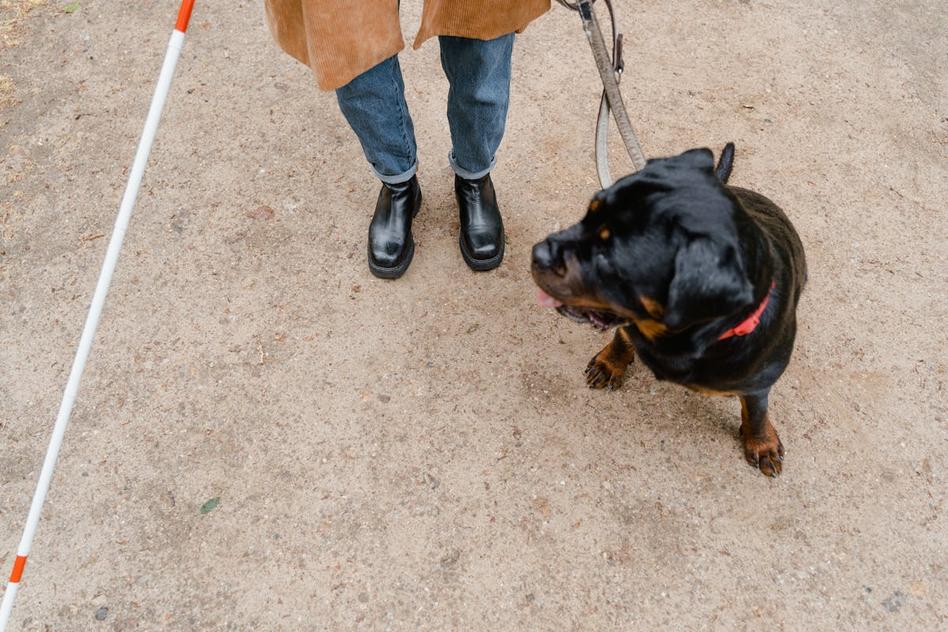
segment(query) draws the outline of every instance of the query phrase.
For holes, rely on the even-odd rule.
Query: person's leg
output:
[[[453,148],[449,158],[456,173],[463,178],[473,180],[486,176],[495,166],[495,155],[504,135],[510,93],[511,59],[515,34],[511,33],[489,41],[444,36],[440,36],[441,62],[450,84],[447,110]]]
[[[413,124],[404,95],[404,86],[398,56],[393,56],[360,75],[344,86],[335,91],[341,111],[361,143],[364,153],[376,176],[385,183],[397,183],[407,181],[415,174],[417,158]]]
[[[490,173],[496,163],[495,155],[504,135],[509,99],[512,49],[515,35],[511,33],[492,40],[481,40],[444,36],[439,37],[442,65],[450,84],[447,109],[453,147],[449,159],[456,174],[455,187],[461,221],[460,248],[465,260],[473,270],[490,270],[500,265],[504,252],[503,226]]]
[[[336,91],[340,109],[358,138],[374,173],[383,183],[369,230],[368,257],[370,270],[377,276],[384,278],[397,278],[406,271],[414,252],[414,244],[411,232],[412,217],[418,212],[421,202],[421,192],[416,179],[417,159],[413,126],[404,96],[404,86],[397,56],[393,56],[367,71]]]

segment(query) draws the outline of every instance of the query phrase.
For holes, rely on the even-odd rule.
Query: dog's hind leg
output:
[[[634,348],[626,325],[616,330],[613,340],[597,354],[589,363],[585,371],[587,384],[590,388],[597,389],[608,388],[613,391],[621,386],[628,366],[634,360]]]
[[[741,396],[742,420],[740,431],[745,458],[753,466],[759,468],[762,473],[775,478],[781,472],[784,455],[784,449],[775,429],[767,415],[769,389]]]

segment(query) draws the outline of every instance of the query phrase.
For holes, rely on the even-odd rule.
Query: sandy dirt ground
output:
[[[757,189],[784,206],[804,239],[811,269],[793,362],[772,395],[772,414],[788,452],[783,476],[770,481],[744,463],[737,438],[739,404],[657,382],[639,365],[619,392],[590,392],[581,371],[607,337],[537,308],[527,264],[532,243],[578,218],[596,187],[591,150],[597,79],[575,16],[557,6],[517,40],[510,122],[495,177],[508,228],[508,260],[493,274],[471,274],[459,256],[445,114],[446,87],[434,43],[401,56],[420,147],[426,203],[416,225],[417,254],[408,275],[395,283],[375,280],[365,266],[365,234],[377,188],[331,94],[318,94],[308,70],[279,52],[266,32],[261,1],[206,0],[198,6],[15,611],[14,630],[934,630],[948,627],[948,512],[946,508],[946,199],[948,195],[948,12],[943,1],[867,2],[720,0],[620,2],[629,64],[624,90],[644,147],[651,156],[737,142],[734,183]],[[0,566],[9,568],[176,9],[176,2],[0,0]],[[421,2],[403,1],[403,31],[414,34]]]

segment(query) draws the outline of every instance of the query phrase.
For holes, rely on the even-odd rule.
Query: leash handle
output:
[[[597,126],[597,169],[601,186],[605,188],[611,185],[613,181],[609,172],[607,154],[608,113],[611,111],[621,138],[635,170],[640,170],[645,166],[646,160],[640,144],[636,136],[618,86],[619,70],[610,58],[597,16],[592,9],[590,0],[578,0],[579,12],[603,85],[603,97],[600,109],[600,122]],[[621,53],[621,44],[617,43],[615,47],[617,53]],[[615,62],[620,62],[622,58],[617,55]]]
[[[170,40],[121,203],[95,290],[67,382],[52,434],[14,561],[12,571],[0,604],[0,632],[5,631],[11,615],[16,595],[21,582],[64,437],[78,392],[82,375],[94,340],[99,321],[142,180],[185,37],[185,33],[195,0],[183,0],[176,24]]]
[[[556,0],[559,4],[579,14],[599,72],[603,87],[596,127],[595,151],[597,175],[602,188],[608,188],[613,182],[609,167],[608,152],[608,138],[610,113],[614,119],[621,138],[635,170],[640,170],[645,166],[646,160],[632,125],[619,89],[619,81],[624,70],[623,47],[623,37],[617,30],[617,21],[611,0],[604,0],[608,10],[612,27],[612,54],[610,55],[597,17],[592,7],[594,0]]]

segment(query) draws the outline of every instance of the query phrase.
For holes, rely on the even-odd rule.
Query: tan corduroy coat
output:
[[[402,50],[404,43],[399,23],[398,0],[265,0],[268,22],[272,33],[283,50],[312,68],[321,89],[333,90],[344,85],[360,74]],[[528,23],[549,9],[551,0],[425,0],[420,28],[413,43],[416,49],[431,36],[446,35],[488,40],[525,28]]]

